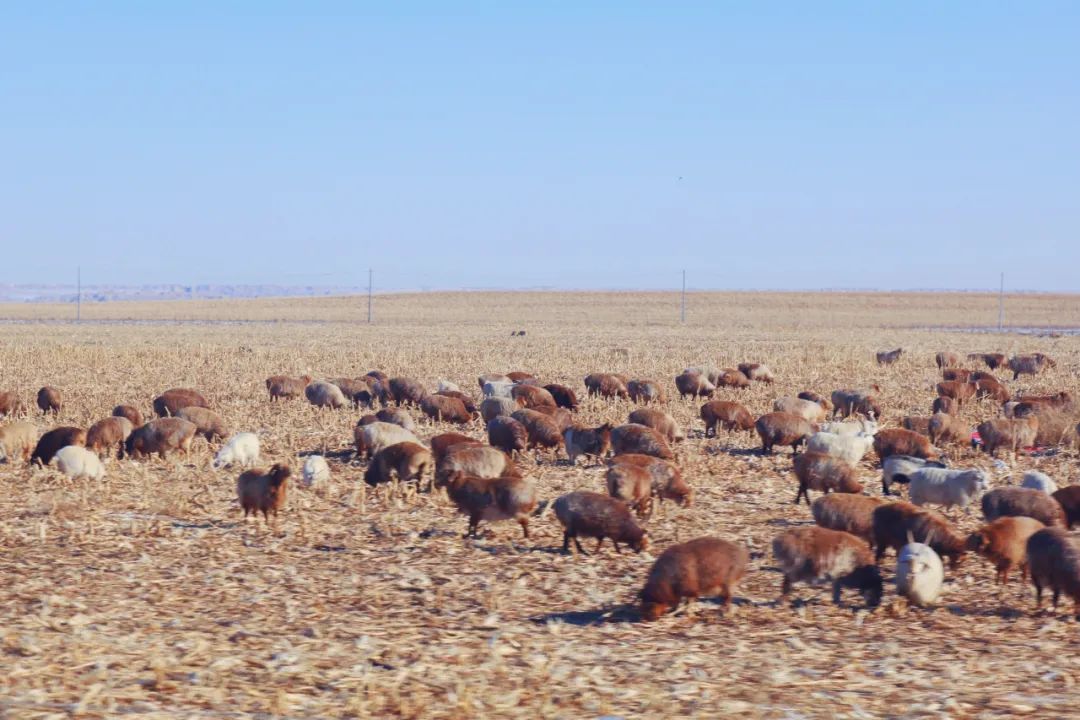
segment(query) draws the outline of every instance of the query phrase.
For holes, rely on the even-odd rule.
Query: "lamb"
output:
[[[833,406],[830,400],[812,391],[803,391],[798,394],[798,399],[809,400],[817,403],[828,412],[833,411]]]
[[[947,444],[963,444],[969,441],[970,433],[967,423],[957,416],[939,412],[931,416],[928,425],[928,433],[931,443],[935,446],[941,446]]]
[[[898,428],[880,430],[874,437],[873,446],[881,462],[891,455],[906,455],[931,460],[937,459],[939,453],[930,443],[928,438],[912,431]]]
[[[920,458],[903,455],[892,455],[884,460],[882,464],[883,469],[882,482],[883,495],[888,496],[892,494],[891,487],[894,482],[907,483],[911,474],[924,467],[931,467],[944,468],[945,464],[939,461],[931,461]]]
[[[516,420],[524,426],[528,435],[528,449],[538,448],[553,449],[557,457],[558,449],[563,443],[562,432],[554,420],[540,412],[527,409],[522,409],[515,412],[511,417]]]
[[[882,414],[882,407],[876,397],[866,391],[860,390],[837,390],[832,393],[831,400],[834,407],[834,416],[838,414],[845,418],[855,415],[862,415],[871,419],[880,418]]]
[[[684,507],[690,507],[693,502],[693,489],[686,484],[679,469],[673,463],[646,455],[634,454],[616,455],[609,463],[609,468],[604,478],[609,495],[626,503],[644,517],[651,516],[653,497],[662,500],[669,499]]]
[[[302,469],[302,479],[305,487],[320,490],[324,489],[329,485],[331,478],[331,472],[328,464],[325,458],[321,455],[310,455],[305,460]]]
[[[925,607],[935,604],[940,596],[944,580],[944,569],[941,559],[933,549],[927,544],[911,542],[904,546],[898,553],[895,578],[898,595],[905,597],[913,605]]]
[[[610,423],[606,423],[596,428],[586,428],[579,426],[572,426],[563,430],[564,445],[571,464],[575,466],[578,456],[593,457],[599,459],[611,452],[611,432],[613,428]]]
[[[901,421],[901,427],[925,436],[929,436],[929,426],[930,418],[919,416],[905,416]]]
[[[959,356],[955,353],[951,352],[938,352],[935,357],[936,364],[939,369],[958,367],[961,361]]]
[[[858,494],[835,493],[821,496],[812,503],[811,508],[815,523],[820,527],[847,532],[869,542],[872,538],[872,519],[874,510],[886,502],[881,498]]]
[[[249,514],[262,512],[265,521],[269,524],[269,514],[273,514],[276,522],[280,509],[285,505],[287,483],[292,471],[287,464],[274,464],[269,470],[256,468],[244,471],[238,478],[237,487],[238,498],[246,520]]]
[[[504,416],[508,417],[520,408],[519,404],[514,400],[510,398],[496,397],[490,397],[485,399],[481,402],[480,409],[481,416],[486,423],[497,417]]]
[[[1062,508],[1065,516],[1066,526],[1071,530],[1075,525],[1080,524],[1080,485],[1074,485],[1062,488],[1053,493],[1052,496],[1059,504]]]
[[[771,385],[774,381],[774,377],[770,370],[766,365],[758,363],[740,363],[737,367],[738,371],[748,378],[751,382],[760,382]]]
[[[499,449],[513,457],[514,453],[524,451],[528,446],[528,432],[523,424],[511,417],[501,416],[494,418],[487,423],[488,440],[490,445]]]
[[[954,398],[942,396],[938,396],[933,402],[931,411],[933,415],[938,413],[954,415],[960,412],[960,405]]]
[[[478,526],[481,521],[495,522],[514,519],[521,525],[525,539],[529,538],[528,524],[530,515],[537,506],[537,495],[535,486],[532,481],[518,476],[483,478],[467,475],[459,469],[448,476],[446,483],[447,493],[459,512],[469,516],[469,527],[464,537],[477,537]]]
[[[879,427],[876,421],[862,418],[857,418],[853,420],[835,421],[824,423],[819,426],[819,432],[824,432],[844,436],[866,435],[871,436],[875,435],[878,431]]]
[[[809,400],[787,397],[781,397],[774,401],[773,407],[774,411],[786,413],[799,416],[812,423],[823,423],[826,419],[826,410],[819,404]]]
[[[45,386],[40,388],[37,394],[37,405],[43,414],[53,413],[54,414],[59,414],[62,407],[62,397],[60,392],[57,388],[50,386]]]
[[[999,353],[972,353],[967,356],[969,360],[973,360],[980,361],[986,364],[989,369],[994,370],[1005,365],[1006,361],[1006,355]]]
[[[975,397],[979,399],[988,397],[999,403],[1008,402],[1011,398],[1011,394],[999,381],[992,377],[984,377],[975,380]]]
[[[724,368],[714,382],[717,387],[731,387],[740,389],[749,387],[750,381],[744,374],[735,369]]]
[[[485,398],[512,398],[512,391],[516,385],[512,382],[506,381],[504,382],[487,382],[482,387],[482,393]]]
[[[249,432],[242,432],[233,436],[216,454],[212,465],[216,470],[235,464],[245,468],[258,464],[260,457],[260,444],[256,434]]]
[[[777,536],[772,543],[773,554],[784,576],[781,593],[783,598],[789,596],[794,582],[832,581],[833,602],[839,605],[842,587],[859,590],[868,607],[874,607],[880,603],[883,587],[881,575],[865,542],[859,538],[848,533],[819,527],[805,527],[788,530]]]
[[[548,384],[543,387],[552,397],[558,407],[565,408],[572,411],[577,411],[579,404],[578,399],[574,390],[564,385],[558,384]]]
[[[977,389],[975,384],[967,382],[951,381],[941,381],[936,387],[939,396],[943,396],[953,398],[961,408],[965,403],[976,396]]]
[[[209,443],[218,438],[223,439],[229,435],[229,430],[223,418],[214,411],[199,407],[186,407],[177,412],[177,416],[195,424],[197,429],[197,433],[203,436]]]
[[[1038,416],[1029,416],[1022,418],[996,418],[982,423],[977,427],[977,431],[982,441],[984,449],[992,457],[996,456],[997,450],[1003,448],[1010,449],[1015,457],[1018,450],[1034,445],[1038,431],[1039,421]]]
[[[641,594],[641,618],[646,621],[656,620],[675,607],[684,599],[691,601],[703,596],[717,595],[723,602],[725,608],[729,607],[738,584],[746,572],[750,554],[746,547],[713,537],[701,537],[683,543],[670,546],[660,555],[652,566]]]
[[[73,480],[89,479],[99,481],[103,479],[105,475],[104,466],[96,454],[83,447],[70,445],[60,449],[55,456],[58,469],[66,476]]]
[[[357,425],[354,429],[354,439],[358,456],[370,458],[384,448],[400,442],[417,442],[417,439],[413,433],[396,424],[379,421],[364,425]]]
[[[754,431],[754,418],[744,406],[736,402],[715,400],[703,404],[700,410],[700,415],[705,425],[705,435],[715,437],[717,433],[717,425],[721,426],[728,432],[737,431]]]
[[[584,381],[589,395],[610,398],[616,397],[625,399],[630,396],[626,387],[626,381],[618,375],[605,373],[594,373],[587,376]]]
[[[945,381],[953,381],[963,383],[969,383],[973,374],[973,371],[960,368],[949,368],[942,371],[942,379]]]
[[[1024,473],[1021,485],[1024,488],[1035,489],[1043,492],[1049,495],[1053,495],[1058,489],[1056,483],[1048,476],[1041,472],[1032,470]]]
[[[434,394],[424,396],[420,402],[420,407],[424,414],[433,420],[462,425],[470,423],[474,417],[467,410],[461,399]]]
[[[48,431],[39,438],[30,458],[30,462],[44,466],[48,466],[58,451],[67,446],[85,446],[87,432],[86,429],[68,426],[61,426]]]
[[[1030,517],[1018,516],[1008,516],[999,518],[983,526],[977,531],[968,536],[966,543],[968,549],[992,561],[996,567],[995,582],[999,584],[1008,584],[1008,574],[1017,567],[1021,568],[1022,577],[1026,582],[1028,571],[1026,552],[1027,541],[1032,535],[1045,527],[1043,523]]]
[[[538,410],[545,407],[554,408],[558,406],[553,396],[544,388],[535,386],[518,384],[514,386],[511,391],[511,397],[521,406],[527,409],[531,409]]]
[[[193,389],[187,388],[172,388],[164,392],[153,400],[152,404],[156,415],[160,418],[176,416],[181,408],[193,406],[209,408],[209,404],[201,393]]]
[[[958,505],[970,514],[969,504],[989,489],[990,477],[986,471],[978,469],[956,470],[932,467],[922,467],[910,473],[906,479],[910,482],[909,497],[911,503],[918,506],[930,503],[941,505],[947,509]],[[898,482],[905,482],[894,474],[893,479]]]
[[[639,553],[649,545],[645,530],[635,522],[626,504],[602,494],[588,491],[576,491],[561,496],[554,501],[553,510],[564,530],[562,551],[569,555],[569,545],[572,538],[579,553],[586,554],[577,537],[582,536],[597,538],[598,542],[594,552],[599,550],[605,538],[611,539],[616,551],[620,553],[619,542],[624,543]]]
[[[433,456],[427,448],[415,442],[401,442],[384,448],[376,454],[365,472],[364,481],[370,486],[391,482],[396,477],[401,482],[416,481],[421,485],[424,475],[430,471],[434,464]]]
[[[983,514],[987,522],[1003,517],[1027,516],[1038,520],[1047,526],[1065,526],[1067,522],[1066,514],[1056,498],[1038,490],[1016,487],[998,487],[983,496],[981,503]]]
[[[489,446],[460,444],[453,446],[445,451],[440,461],[436,464],[435,487],[443,487],[457,471],[471,477],[492,478],[519,476],[519,472],[512,459],[505,453]]]
[[[828,494],[830,492],[860,494],[864,490],[852,466],[840,459],[824,454],[812,452],[807,452],[794,458],[794,474],[800,483],[794,503],[798,505],[800,498],[805,498],[806,504],[810,505],[809,493],[810,489]]]
[[[133,431],[132,423],[125,417],[112,416],[94,423],[87,432],[86,448],[100,456],[108,456],[110,448],[116,447],[118,459],[123,457],[124,443]]]
[[[627,453],[632,453],[648,455],[668,460],[674,459],[674,455],[663,436],[651,428],[636,424],[626,424],[614,428],[611,432],[611,447],[616,454]]]
[[[779,412],[774,412],[760,416],[754,424],[761,441],[764,454],[772,454],[774,445],[791,445],[794,454],[798,452],[799,446],[805,444],[810,435],[814,432],[813,426],[803,418],[798,416]]]
[[[169,452],[182,451],[188,455],[197,428],[194,424],[182,418],[166,417],[153,420],[134,430],[125,443],[125,453],[134,458],[156,454],[163,459]]]
[[[326,381],[315,381],[306,386],[304,392],[309,403],[316,407],[323,408],[340,409],[346,407],[349,403],[345,395],[338,386]]]
[[[890,365],[898,361],[903,353],[902,348],[897,348],[890,351],[880,351],[876,352],[876,360],[879,365]]]
[[[1054,608],[1056,609],[1062,592],[1074,601],[1074,614],[1080,620],[1080,541],[1059,528],[1046,528],[1035,533],[1028,539],[1026,553],[1032,582],[1036,590],[1036,610],[1041,610],[1043,589],[1048,588],[1052,591]]]
[[[446,454],[452,449],[460,445],[475,447],[482,447],[483,443],[469,436],[458,433],[451,432],[449,433],[443,433],[432,437],[429,443],[437,466],[441,463]]]
[[[0,394],[0,417],[6,417],[23,412],[25,408],[22,402],[18,397],[16,393],[9,391],[2,391]]]
[[[30,461],[31,455],[37,443],[37,430],[33,425],[27,422],[16,422],[0,427],[0,451],[7,463],[12,464],[16,458],[21,458],[24,463]]]
[[[852,435],[841,435],[828,432],[819,432],[811,435],[807,443],[807,451],[828,455],[839,459],[851,466],[857,465],[873,445],[875,436],[863,433]]]
[[[127,419],[130,423],[132,428],[139,427],[144,424],[141,412],[136,408],[130,405],[118,405],[113,408],[111,415],[114,417],[121,417]]]
[[[277,401],[299,397],[304,394],[305,387],[312,382],[312,377],[308,375],[297,378],[281,375],[275,375],[267,378],[265,382],[271,401]]]
[[[1040,353],[1022,356],[1015,356],[1009,359],[1008,364],[1009,370],[1013,372],[1013,381],[1017,380],[1021,374],[1035,375],[1045,371],[1056,366],[1055,362],[1047,356]]]
[[[685,438],[685,434],[671,415],[661,410],[653,408],[640,408],[630,413],[627,422],[631,424],[637,424],[652,428],[661,434],[669,443],[683,441]]]
[[[643,404],[656,403],[666,403],[667,399],[666,394],[660,384],[654,380],[650,379],[635,379],[626,384],[630,400],[634,402]]]
[[[716,389],[715,385],[700,373],[688,370],[683,372],[675,378],[675,383],[680,396],[684,398],[688,396],[693,397],[712,397]]]
[[[950,558],[950,567],[956,567],[967,550],[965,540],[954,533],[947,521],[938,514],[921,509],[907,502],[893,502],[881,506],[874,510],[872,520],[872,545],[875,549],[876,561],[880,563],[888,549],[892,548],[898,552],[909,542],[927,543],[940,556]]]

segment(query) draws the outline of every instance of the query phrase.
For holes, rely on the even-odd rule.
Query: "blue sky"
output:
[[[1011,288],[1080,291],[1080,4],[1062,2],[748,3],[562,2],[532,3],[31,2],[5,8],[0,34],[0,204],[1,282],[68,280],[79,263],[88,283],[208,282],[364,285],[371,265],[382,287],[675,287],[685,266],[691,286],[703,288],[974,288],[995,286],[1002,269]]]

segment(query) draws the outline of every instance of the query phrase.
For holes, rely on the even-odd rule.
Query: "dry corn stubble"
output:
[[[703,439],[697,401],[679,399],[671,380],[686,365],[765,361],[777,376],[775,385],[719,391],[761,415],[777,396],[879,383],[890,427],[906,415],[928,415],[936,380],[935,351],[1044,351],[1059,362],[1049,374],[1007,383],[1012,391],[1080,393],[1078,340],[931,332],[918,326],[991,324],[997,317],[992,298],[978,295],[694,294],[685,327],[676,326],[677,298],[669,294],[522,294],[393,295],[377,299],[375,327],[362,326],[363,299],[87,305],[83,317],[135,323],[68,324],[23,322],[0,326],[0,389],[16,389],[30,406],[37,388],[50,383],[65,392],[59,423],[87,426],[124,401],[150,414],[150,398],[170,386],[200,388],[233,429],[259,433],[264,465],[288,460],[297,474],[306,452],[327,454],[334,478],[325,493],[306,491],[294,481],[276,532],[259,522],[242,523],[235,497],[236,470],[211,470],[213,449],[197,438],[190,458],[108,462],[105,481],[72,483],[52,471],[0,464],[4,675],[0,687],[0,713],[20,717],[68,716],[231,717],[248,715],[417,717],[538,716],[791,716],[1067,714],[1078,699],[1077,625],[1063,613],[1035,616],[1029,587],[995,587],[993,568],[976,558],[949,573],[942,607],[928,611],[905,608],[888,589],[882,609],[865,614],[852,594],[843,608],[830,605],[827,590],[797,586],[798,607],[774,604],[781,583],[769,556],[769,540],[785,527],[811,522],[807,507],[792,505],[796,487],[787,450],[762,458],[750,433]],[[653,555],[561,556],[561,531],[550,511],[532,523],[533,540],[523,541],[516,523],[497,525],[479,542],[461,540],[466,523],[442,496],[364,490],[363,468],[347,455],[357,412],[317,410],[301,400],[270,404],[262,380],[275,373],[358,376],[373,368],[417,378],[430,387],[443,377],[474,393],[479,373],[522,369],[579,391],[582,423],[624,422],[633,404],[585,397],[582,378],[591,371],[609,371],[659,379],[671,398],[664,407],[690,434],[675,452],[697,494],[692,509],[664,505],[648,522]],[[648,625],[637,623],[633,603],[654,555],[672,543],[708,533],[749,544],[753,562],[729,617],[708,601]],[[547,500],[574,489],[603,490],[603,468],[553,463],[548,452],[522,461]],[[1080,299],[1023,295],[1009,300],[1009,318],[1018,325],[1080,324]],[[992,471],[995,486],[1036,467],[1063,484],[1075,482],[1076,453],[1071,447],[1050,458],[1019,457],[1009,472]],[[0,316],[32,320],[70,315],[70,306],[0,306]],[[950,446],[950,462],[993,468],[987,457]],[[971,428],[999,410],[983,401],[963,410]],[[906,354],[891,367],[877,367],[873,352],[901,346]],[[880,492],[872,458],[858,469],[870,492]],[[415,412],[421,438],[457,428],[432,424]],[[203,324],[146,324],[173,319],[204,320]],[[953,513],[964,532],[978,521]],[[466,432],[485,438],[476,423]]]

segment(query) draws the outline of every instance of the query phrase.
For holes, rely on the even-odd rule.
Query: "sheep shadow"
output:
[[[557,622],[578,627],[594,627],[603,625],[635,623],[641,621],[640,614],[637,608],[633,605],[624,604],[607,608],[602,608],[590,610],[554,612],[531,616],[528,620],[541,625]]]
[[[477,550],[495,556],[511,553],[517,554],[524,553],[540,553],[552,555],[565,555],[562,551],[561,547],[543,546],[526,546],[511,542],[502,544],[482,545],[476,544],[475,541],[473,547]]]

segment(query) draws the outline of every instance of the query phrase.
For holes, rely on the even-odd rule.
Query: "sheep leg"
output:
[[[791,578],[786,574],[783,579],[781,590],[781,594],[782,598],[786,597],[790,594],[792,587],[792,582]]]
[[[565,554],[570,554],[569,544],[570,542],[571,536],[568,531],[564,531],[562,551]]]
[[[1022,582],[1026,583],[1028,579],[1029,571],[1029,567],[1027,562],[1022,562],[1020,565],[1021,572]]]
[[[833,582],[832,591],[832,599],[834,604],[839,605],[841,600],[841,584],[838,580]]]
[[[1036,593],[1036,612],[1041,611],[1042,603],[1042,585],[1038,581],[1033,579],[1033,583],[1035,587]]]
[[[621,550],[619,546],[618,542],[613,539],[612,541],[616,552],[617,554],[621,554]]]
[[[600,549],[603,543],[604,538],[600,537],[594,550],[594,552],[599,552]]]
[[[800,483],[795,500],[794,499],[794,504],[798,505],[802,497],[806,492],[806,488],[804,483]],[[807,498],[807,504],[809,504],[809,500]]]
[[[1053,589],[1052,600],[1053,607],[1056,612],[1059,604],[1060,594],[1061,593],[1060,588],[1055,586]]]
[[[522,517],[518,519],[518,520],[523,530],[524,538],[529,540],[528,517]]]
[[[589,555],[582,546],[577,536],[573,535],[573,539],[578,552],[584,555]]]

